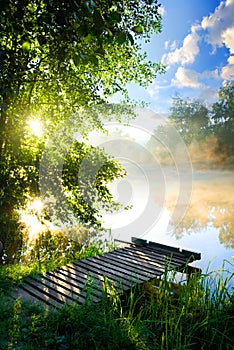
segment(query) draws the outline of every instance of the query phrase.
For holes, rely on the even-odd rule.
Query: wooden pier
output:
[[[166,270],[172,270],[183,271],[189,274],[194,268],[188,264],[194,261],[202,259],[200,253],[193,252],[152,242],[148,242],[142,239],[132,238],[132,243],[121,242],[124,246],[113,251],[101,255],[78,261],[37,276],[26,278],[23,283],[17,290],[13,297],[17,298],[28,299],[37,303],[40,302],[60,309],[65,302],[69,305],[75,302],[79,304],[84,303],[89,298],[96,302],[101,300],[104,291],[110,293],[114,290],[118,293],[122,293],[139,284],[158,278],[164,274]]]

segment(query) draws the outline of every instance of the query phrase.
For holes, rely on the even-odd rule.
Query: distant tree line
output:
[[[185,100],[179,97],[174,98],[167,123],[158,127],[154,133],[154,139],[159,139],[160,141],[155,150],[162,159],[165,155],[165,162],[167,162],[167,158],[165,150],[165,144],[169,150],[177,146],[179,139],[174,137],[172,131],[175,127],[181,137],[190,152],[191,158],[194,163],[199,163],[206,162],[210,165],[221,166],[234,166],[234,82],[227,82],[223,87],[219,89],[218,96],[218,100],[209,108],[198,100]],[[152,148],[153,143],[151,139],[150,143]]]

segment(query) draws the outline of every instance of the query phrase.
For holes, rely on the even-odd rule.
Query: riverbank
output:
[[[233,274],[224,279],[221,273],[194,275],[187,284],[181,279],[176,288],[171,282],[175,276],[169,275],[155,283],[143,285],[131,290],[129,294],[118,295],[113,291],[111,297],[107,298],[104,292],[102,301],[98,304],[89,299],[82,307],[75,304],[71,306],[65,305],[61,310],[45,309],[29,302],[15,301],[8,296],[11,288],[19,283],[21,278],[38,271],[38,267],[35,262],[30,266],[15,265],[0,267],[0,289],[1,293],[0,304],[1,311],[0,318],[0,349],[7,349],[34,350],[95,349],[131,349],[176,349],[231,350],[234,342],[234,327],[233,322],[234,300],[233,292],[229,287]],[[98,252],[97,247],[89,248],[89,256]],[[40,265],[40,269],[48,268],[48,265]]]

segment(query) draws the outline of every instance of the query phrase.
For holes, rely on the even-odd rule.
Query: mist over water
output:
[[[186,177],[183,178],[184,183],[178,178],[178,174],[175,168],[171,166],[167,166],[156,169],[154,166],[146,165],[144,169],[146,173],[147,179],[151,184],[151,195],[154,200],[153,206],[148,218],[153,215],[155,219],[147,227],[147,231],[143,231],[145,222],[140,222],[145,219],[139,215],[140,212],[145,209],[147,193],[143,177],[139,178],[138,174],[132,168],[130,178],[125,181],[131,181],[133,188],[131,192],[129,185],[125,184],[122,188],[122,197],[117,198],[125,204],[131,203],[133,208],[119,214],[119,219],[114,215],[109,215],[109,220],[107,222],[115,233],[123,233],[122,226],[128,227],[126,231],[120,239],[130,240],[132,236],[137,236],[149,240],[198,252],[201,252],[202,257],[201,261],[196,261],[195,265],[201,267],[204,272],[210,263],[210,269],[221,269],[224,259],[233,263],[234,247],[234,171],[228,170],[207,169],[205,170],[193,170],[192,179],[192,189],[191,196],[188,202],[186,197],[184,204],[182,199],[178,203],[178,196],[181,185],[186,188]],[[175,207],[182,213],[180,217],[176,217],[172,218]],[[134,224],[134,220],[138,214],[140,220]],[[129,196],[130,191],[131,193],[131,199]]]
[[[173,245],[177,245],[183,248],[201,252],[202,254],[202,261],[195,264],[205,269],[210,261],[211,267],[216,269],[221,267],[224,259],[231,260],[233,254],[234,242],[234,196],[233,192],[234,184],[234,173],[230,171],[208,171],[195,171],[193,175],[193,189],[191,199],[185,215],[181,222],[175,226],[170,222],[171,228],[170,232],[158,235],[152,231],[146,235],[147,239],[158,241]],[[173,199],[173,190],[170,195]]]

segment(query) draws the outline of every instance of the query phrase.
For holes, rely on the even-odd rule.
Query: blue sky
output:
[[[158,76],[150,86],[146,89],[141,88],[131,85],[129,91],[131,97],[149,102],[149,108],[156,112],[163,113],[168,113],[172,99],[175,95],[179,95],[182,99],[192,98],[199,99],[204,103],[210,105],[217,99],[217,92],[226,80],[234,80],[234,0],[226,0],[222,1],[214,0],[161,0],[162,26],[162,33],[152,36],[150,43],[143,44],[143,48],[148,54],[148,58],[156,62],[161,61],[167,65],[167,70],[165,74]]]

